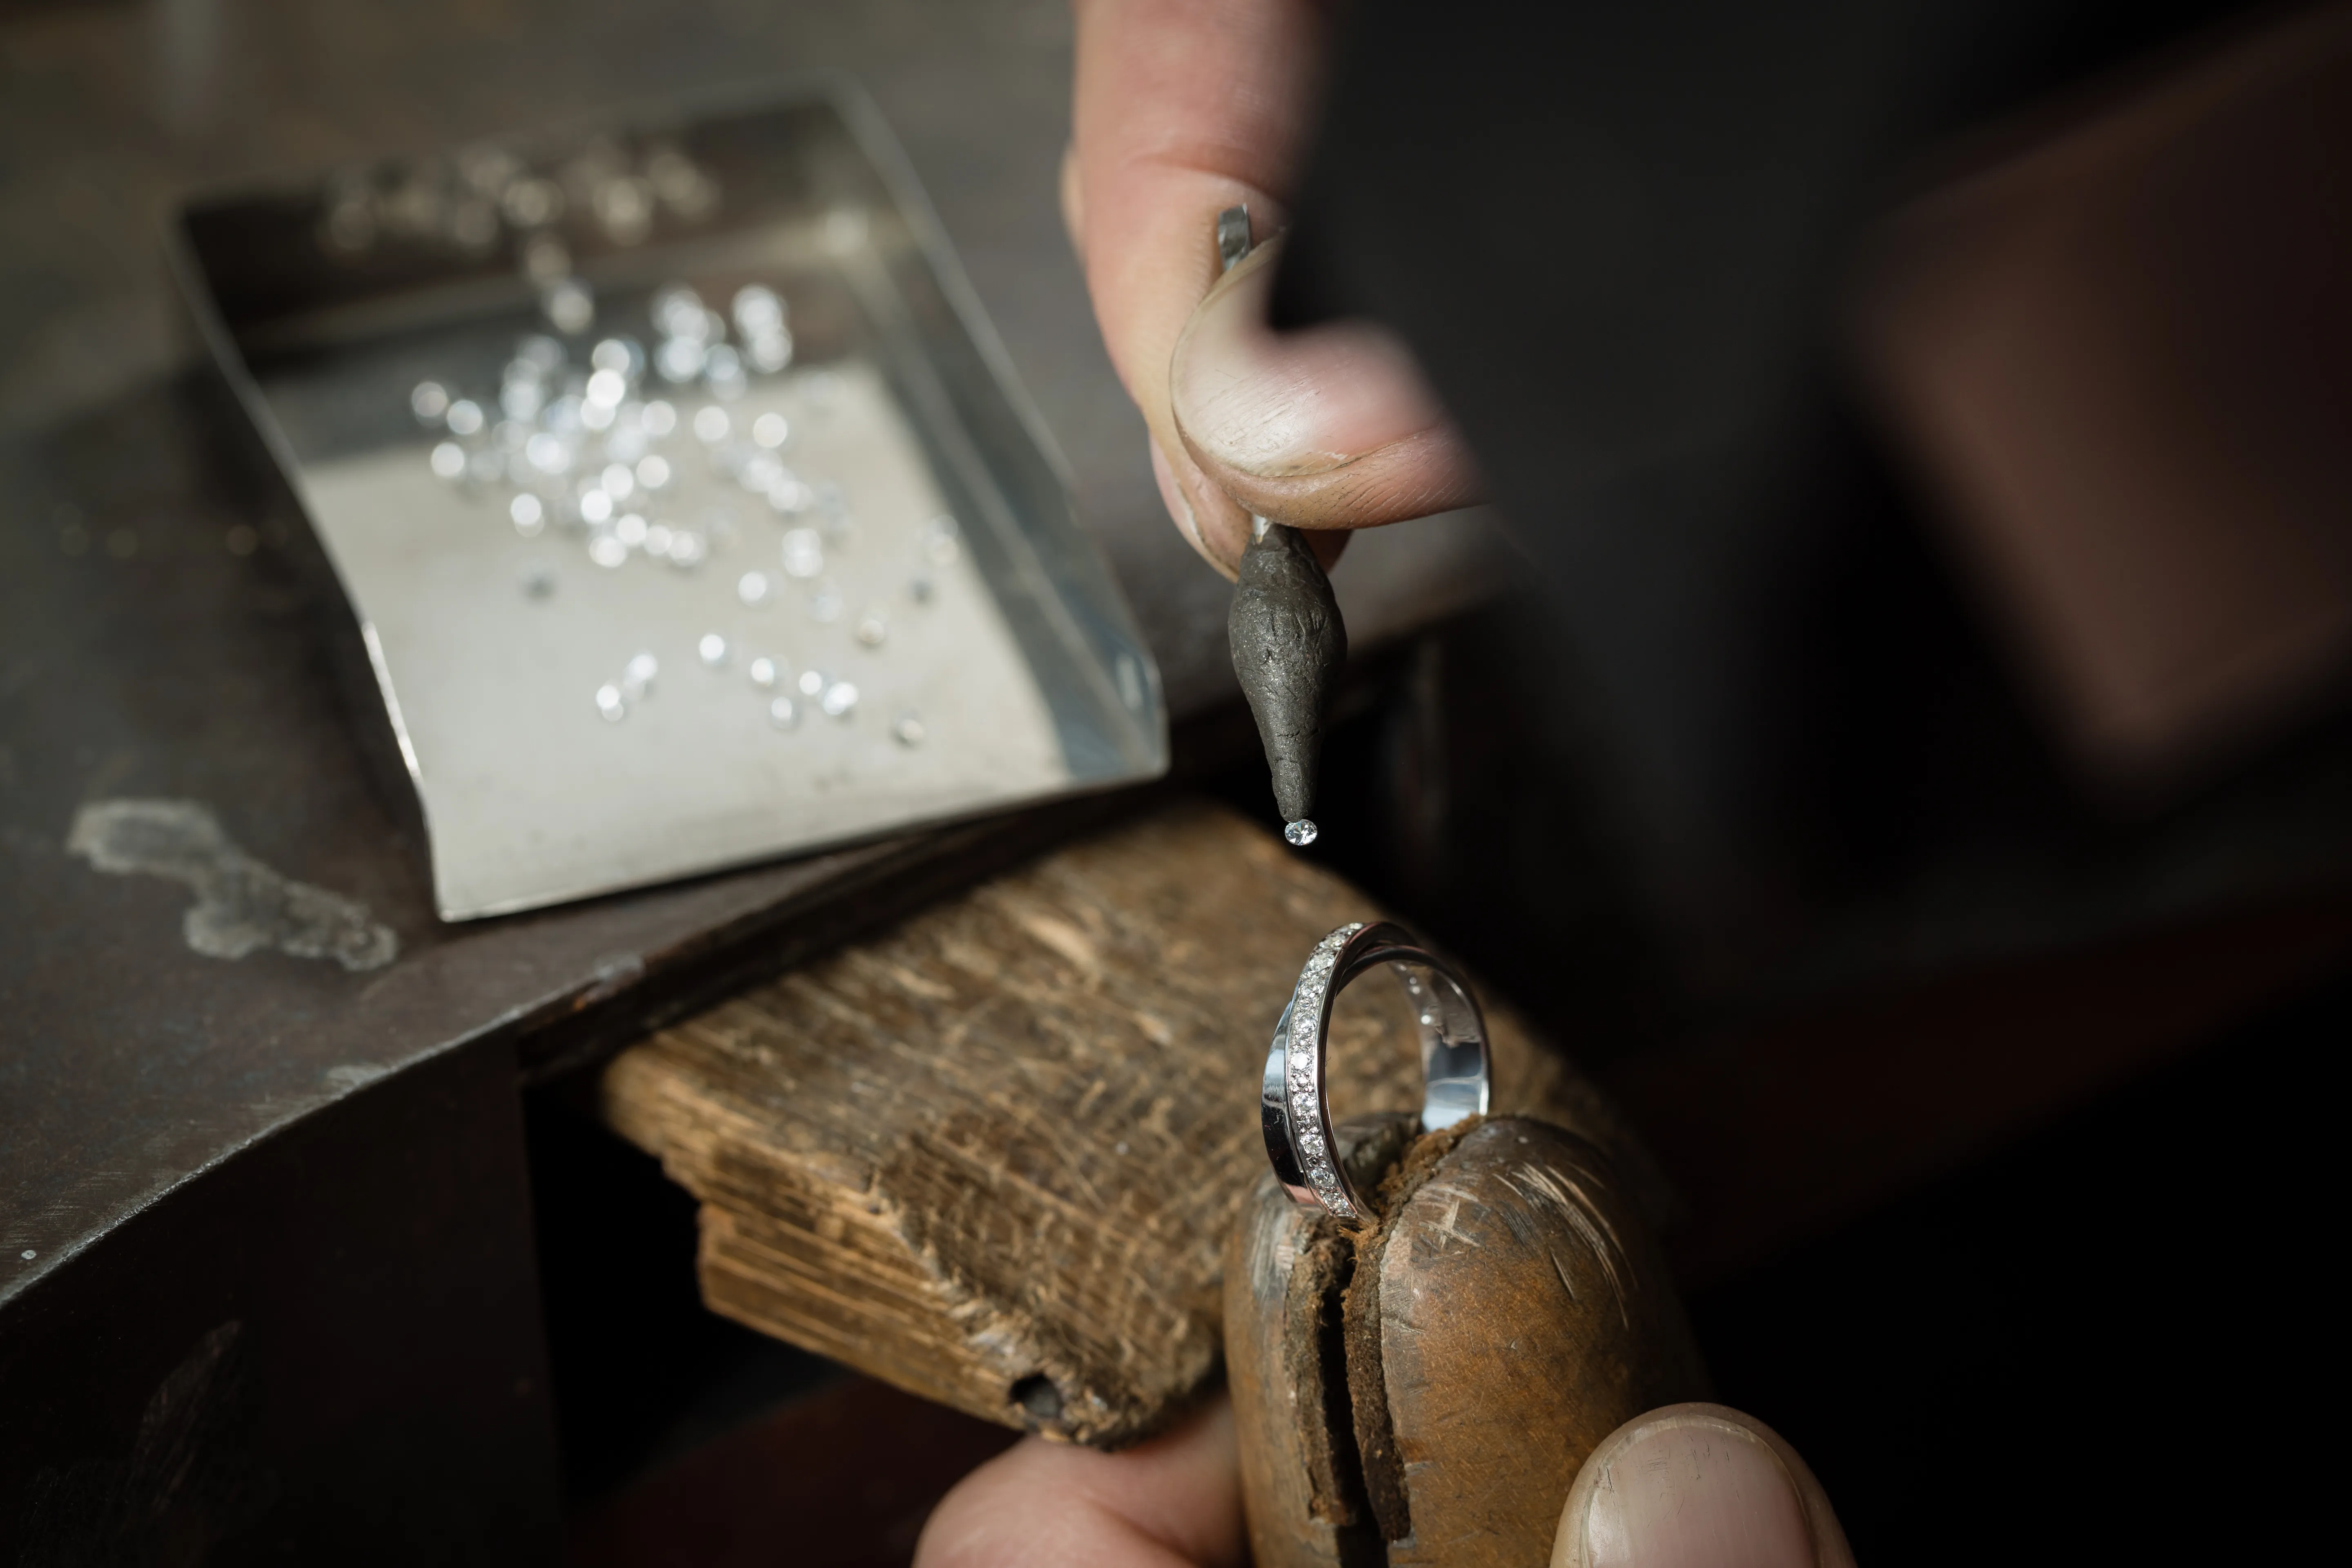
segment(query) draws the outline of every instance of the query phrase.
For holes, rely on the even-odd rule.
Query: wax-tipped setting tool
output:
[[[1324,721],[1337,672],[1347,656],[1346,628],[1328,577],[1301,531],[1253,515],[1253,536],[1239,563],[1237,586],[1229,614],[1228,635],[1234,668],[1259,730],[1287,841],[1301,847],[1315,841],[1318,831],[1311,816],[1317,789]],[[1229,270],[1253,248],[1247,208],[1236,205],[1219,214],[1215,237],[1223,269]]]

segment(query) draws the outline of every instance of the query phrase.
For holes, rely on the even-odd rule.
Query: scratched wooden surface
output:
[[[1225,1290],[1227,1348],[1253,1556],[1259,1568],[1358,1568],[1369,1564],[1490,1568],[1545,1562],[1567,1493],[1583,1459],[1612,1429],[1652,1406],[1704,1396],[1705,1375],[1661,1251],[1631,1184],[1595,1143],[1569,1128],[1505,1116],[1423,1137],[1397,1155],[1360,1143],[1349,1153],[1375,1166],[1395,1162],[1380,1185],[1378,1225],[1351,1236],[1291,1203],[1268,1178],[1254,1186],[1231,1235]]]
[[[603,1115],[702,1200],[700,1275],[707,1303],[730,1317],[982,1417],[1087,1444],[1117,1445],[1146,1435],[1181,1410],[1219,1364],[1221,1252],[1238,1202],[1265,1167],[1256,1111],[1258,1075],[1273,1025],[1309,948],[1335,925],[1378,915],[1366,897],[1223,809],[1186,804],[1052,855],[649,1038],[612,1061],[599,1079]],[[1418,1053],[1409,1014],[1381,976],[1368,976],[1341,998],[1329,1045],[1334,1108],[1339,1114],[1418,1106]],[[1621,1123],[1586,1082],[1490,994],[1500,1110],[1526,1110],[1622,1146]]]

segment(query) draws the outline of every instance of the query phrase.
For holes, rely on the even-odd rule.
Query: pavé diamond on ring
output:
[[[1266,1147],[1277,1178],[1297,1203],[1320,1206],[1346,1226],[1369,1225],[1372,1211],[1354,1190],[1339,1158],[1326,1094],[1324,1048],[1333,1002],[1357,975],[1384,963],[1399,977],[1421,1030],[1424,1086],[1421,1120],[1423,1130],[1436,1130],[1489,1109],[1491,1068],[1483,1017],[1465,979],[1396,923],[1356,923],[1341,926],[1321,941],[1310,954],[1276,1028],[1262,1079],[1261,1119]]]

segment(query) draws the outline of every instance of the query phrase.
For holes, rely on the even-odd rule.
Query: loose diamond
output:
[[[649,651],[638,651],[625,664],[622,686],[625,693],[631,700],[641,699],[648,690],[658,674],[659,667],[657,658]]]

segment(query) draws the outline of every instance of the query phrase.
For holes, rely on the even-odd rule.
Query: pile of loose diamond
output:
[[[488,405],[433,380],[418,384],[411,393],[411,410],[421,424],[444,435],[428,458],[436,476],[473,490],[507,491],[507,511],[519,534],[534,538],[551,523],[578,533],[590,562],[618,569],[637,556],[689,571],[701,564],[729,524],[723,513],[689,523],[665,518],[658,511],[684,458],[672,443],[690,434],[721,471],[786,515],[821,514],[840,529],[847,517],[840,495],[801,481],[775,455],[791,437],[785,416],[770,411],[739,431],[728,407],[748,390],[750,372],[773,376],[792,363],[792,344],[781,296],[756,283],[740,289],[731,303],[742,351],[727,342],[727,322],[686,285],[671,283],[654,294],[651,315],[660,336],[651,355],[634,337],[614,335],[594,342],[585,365],[576,365],[559,339],[540,333],[521,340]],[[674,398],[700,402],[686,414]]]
[[[1318,1023],[1323,1016],[1339,953],[1350,938],[1365,928],[1360,921],[1339,927],[1318,944],[1305,968],[1292,997],[1287,1041],[1287,1078],[1293,1144],[1307,1183],[1328,1213],[1340,1219],[1355,1219],[1359,1215],[1339,1179],[1333,1151],[1327,1145],[1322,1129]]]
[[[686,283],[667,283],[651,296],[652,351],[626,334],[595,341],[583,365],[555,335],[528,335],[503,367],[496,393],[466,397],[438,380],[416,384],[409,400],[418,423],[440,437],[428,455],[433,474],[467,494],[499,504],[519,536],[534,540],[550,530],[575,542],[595,568],[618,571],[638,561],[693,574],[739,538],[732,505],[709,505],[686,516],[681,481],[706,473],[782,523],[781,577],[756,566],[734,576],[733,595],[744,606],[764,607],[795,582],[806,589],[806,613],[820,626],[841,621],[848,608],[826,572],[828,553],[846,544],[858,527],[840,486],[804,479],[783,461],[794,440],[791,420],[772,407],[750,415],[741,407],[753,385],[782,375],[794,357],[784,300],[772,289],[755,283],[736,290],[723,317]],[[861,700],[856,683],[820,669],[803,669],[789,679],[772,658],[758,657],[744,667],[775,728],[794,729],[806,708],[845,720]],[[940,516],[922,527],[906,595],[919,608],[932,601],[935,571],[953,565],[961,549],[955,520]],[[596,712],[617,723],[651,693],[661,662],[644,649],[593,693]],[[820,370],[796,378],[797,406],[822,414],[838,395],[835,377]],[[858,610],[850,630],[860,645],[879,648],[889,636],[888,611],[877,604]],[[696,655],[712,668],[732,664],[738,651],[715,630],[700,637]],[[919,715],[900,712],[890,731],[905,746],[919,745],[927,731]],[[542,600],[555,593],[554,574],[539,567],[523,580],[525,595]]]
[[[357,260],[386,247],[423,247],[471,258],[493,256],[502,244],[554,237],[568,227],[624,247],[646,241],[664,215],[688,223],[707,218],[720,205],[719,183],[675,141],[660,137],[635,146],[610,137],[596,137],[557,163],[540,167],[499,144],[471,145],[451,158],[430,157],[395,164],[349,169],[331,178],[323,194],[318,236],[322,250],[340,258]]]
[[[590,239],[622,249],[644,244],[664,226],[690,228],[710,218],[721,204],[720,184],[675,141],[658,137],[637,145],[600,135],[559,162],[538,166],[496,143],[469,147],[450,159],[436,158],[347,170],[330,180],[322,196],[318,238],[322,250],[340,262],[360,264],[382,249],[425,251],[478,263],[506,255],[538,289],[549,318],[565,333],[585,332],[593,321],[593,295],[573,271],[572,240]]]

